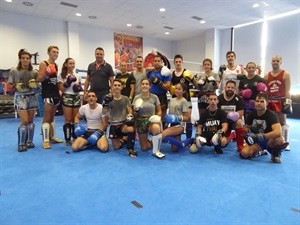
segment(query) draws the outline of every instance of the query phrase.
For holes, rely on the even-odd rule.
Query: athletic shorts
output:
[[[109,138],[112,139],[122,138],[122,137],[126,135],[123,133],[122,132],[123,126],[124,128],[124,123],[120,122],[122,123],[110,124],[109,134]]]
[[[182,127],[183,127],[184,130],[183,133],[186,133],[186,122],[180,122],[178,123],[173,123],[169,126]]]
[[[160,101],[161,108],[162,110],[166,110],[168,107],[168,100],[166,94],[160,94],[158,95],[157,95]]]
[[[208,97],[205,93],[204,95],[199,96],[198,99],[198,109],[205,109],[207,108],[209,104],[207,103]]]
[[[268,104],[267,108],[275,112],[282,112],[282,99],[270,99],[268,103]]]
[[[44,100],[44,103],[46,103],[50,104],[54,106],[58,106],[60,103],[60,98],[58,97],[55,97],[51,98],[46,98],[42,99]]]
[[[68,107],[75,108],[80,107],[81,103],[80,95],[78,94],[69,94],[63,93],[62,98],[63,96],[62,101],[62,105]]]
[[[14,104],[16,112],[17,111],[22,111],[33,110],[37,109],[39,105],[38,102],[37,96],[34,94],[30,94],[28,95],[15,95],[14,100]]]
[[[148,133],[148,129],[151,123],[149,120],[149,118],[138,118],[137,121],[137,133],[140,134],[146,134]]]

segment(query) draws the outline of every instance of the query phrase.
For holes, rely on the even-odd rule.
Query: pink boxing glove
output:
[[[257,91],[260,92],[267,92],[267,88],[266,84],[262,83],[264,82],[259,82],[257,85]]]
[[[239,118],[239,114],[236,112],[228,112],[227,115],[227,119],[231,121],[236,122]]]
[[[245,99],[250,99],[252,95],[252,93],[251,89],[248,88],[240,91],[240,96],[244,98]]]

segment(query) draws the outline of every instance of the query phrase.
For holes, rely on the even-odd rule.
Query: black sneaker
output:
[[[223,152],[220,146],[218,145],[219,146],[215,146],[214,149],[215,153],[218,154],[223,154]]]
[[[278,164],[282,163],[281,156],[281,154],[276,155],[272,154],[271,156],[271,160],[273,163],[277,163]]]

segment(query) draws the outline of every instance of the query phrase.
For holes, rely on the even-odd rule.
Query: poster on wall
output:
[[[115,67],[116,69],[120,69],[120,63],[122,62],[126,62],[128,71],[131,71],[135,69],[135,58],[140,55],[143,56],[143,38],[134,36],[116,33],[114,33],[114,45],[115,51],[114,49],[115,63]]]

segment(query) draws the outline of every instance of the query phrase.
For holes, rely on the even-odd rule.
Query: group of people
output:
[[[122,149],[125,145],[130,157],[137,157],[138,153],[135,149],[135,141],[137,137],[142,151],[152,149],[152,155],[162,160],[165,156],[161,149],[161,142],[170,143],[172,151],[184,152],[186,147],[190,145],[190,152],[195,153],[204,145],[213,146],[215,153],[222,154],[225,146],[235,138],[240,158],[251,158],[269,151],[271,155],[271,160],[275,163],[281,163],[281,150],[289,149],[288,140],[288,126],[286,122],[286,114],[291,113],[290,86],[290,75],[280,68],[282,61],[281,56],[273,56],[272,61],[272,70],[263,78],[257,74],[257,65],[253,62],[249,62],[244,70],[243,66],[235,65],[236,54],[232,51],[226,52],[227,65],[221,65],[217,73],[213,73],[213,61],[207,58],[203,60],[203,73],[196,78],[191,72],[183,67],[183,57],[175,54],[174,61],[175,68],[173,72],[164,65],[160,55],[155,56],[151,67],[143,68],[143,57],[139,56],[135,59],[136,69],[131,73],[127,72],[127,65],[123,62],[120,66],[120,71],[114,71],[111,65],[104,60],[104,49],[99,47],[95,49],[95,62],[89,64],[85,83],[81,84],[81,78],[74,71],[76,62],[71,58],[67,58],[63,64],[60,74],[56,62],[60,49],[56,46],[48,46],[49,59],[40,63],[38,71],[33,70],[31,63],[31,54],[24,49],[19,50],[19,65],[10,71],[8,82],[15,91],[15,109],[20,115],[21,123],[18,129],[18,151],[22,152],[34,147],[33,140],[35,126],[33,122],[34,113],[38,105],[36,92],[41,85],[41,93],[44,104],[44,115],[42,125],[43,149],[50,149],[52,143],[60,143],[64,141],[55,136],[55,124],[54,117],[58,104],[62,104],[65,119],[63,129],[65,144],[72,147],[73,151],[77,151],[97,146],[100,151],[105,152],[109,150],[109,138],[114,149]],[[191,83],[199,90],[198,101],[199,118],[194,138],[192,134],[193,126],[191,119],[192,105],[189,87]],[[80,96],[80,91],[83,91],[83,105]],[[169,102],[167,96],[168,92],[172,97]],[[187,136],[182,140],[182,133]]]

